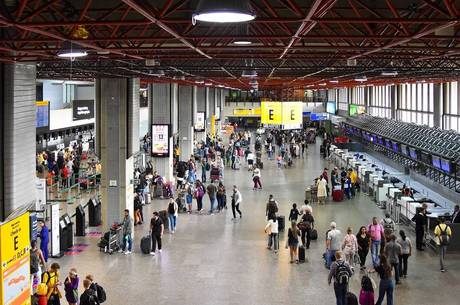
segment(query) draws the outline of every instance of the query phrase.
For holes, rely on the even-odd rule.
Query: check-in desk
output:
[[[398,201],[402,196],[402,191],[398,188],[394,187],[390,187],[389,189],[388,187],[388,193],[387,197],[388,197],[386,208],[386,210],[391,216],[396,223],[399,223],[400,221],[401,207]]]
[[[386,206],[386,202],[388,198],[387,196],[389,188],[394,187],[392,183],[382,183],[381,187],[379,181],[379,186],[376,193],[376,199],[377,205],[382,208],[383,208]]]
[[[367,187],[368,189],[368,194],[372,199],[374,196],[374,179],[378,179],[379,177],[379,176],[378,172],[372,172],[374,173],[369,173],[367,180],[368,179]]]

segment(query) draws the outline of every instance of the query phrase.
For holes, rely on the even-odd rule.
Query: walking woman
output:
[[[294,262],[294,258],[297,264],[299,263],[298,254],[297,255],[299,240],[300,232],[297,226],[295,221],[291,221],[291,226],[288,230],[288,235],[287,246],[289,247],[290,255],[290,262],[291,264]]]
[[[273,245],[274,252],[277,253],[279,248],[278,232],[278,224],[277,220],[276,215],[272,213],[268,217],[268,222],[265,228],[265,233],[269,234],[268,235],[268,241],[267,250],[271,250]]]
[[[205,189],[202,183],[198,180],[195,183],[195,191],[194,195],[197,201],[197,210],[198,212],[202,212],[203,205],[202,201],[203,197],[205,194]]]
[[[171,197],[168,206],[168,210],[169,230],[171,234],[174,234],[176,229],[177,220],[178,212],[178,205],[174,199],[172,198]]]
[[[353,259],[355,254],[358,249],[357,239],[355,235],[354,235],[351,227],[348,227],[346,236],[344,238],[342,245],[342,249],[345,255],[345,261],[349,264],[352,269],[353,267],[354,259]]]
[[[327,182],[323,176],[320,176],[317,182],[317,196],[318,204],[324,204],[327,194]]]
[[[370,237],[365,226],[361,226],[357,235],[356,235],[358,246],[358,253],[360,260],[360,269],[363,270],[366,268],[365,265],[367,256],[369,252],[371,241]]]
[[[256,164],[253,171],[253,184],[254,182],[253,190],[260,189],[262,189],[261,178],[261,173],[259,168],[258,168]]]
[[[411,256],[412,252],[412,245],[410,239],[408,238],[403,230],[400,230],[399,234],[400,236],[397,240],[396,242],[401,246],[401,255],[399,258],[399,273],[400,277],[404,277],[404,279],[407,275],[408,265],[408,258]]]
[[[78,293],[79,279],[76,268],[71,268],[69,272],[69,274],[66,278],[64,282],[65,297],[69,305],[77,305],[78,299]]]
[[[226,205],[226,191],[225,187],[222,182],[223,181],[220,181],[217,189],[217,195],[218,209],[219,213]]]
[[[376,272],[378,273],[380,277],[379,292],[379,296],[376,305],[381,305],[386,293],[387,299],[387,305],[393,305],[393,293],[395,285],[392,275],[392,267],[389,263],[386,256],[383,254],[380,255],[379,264],[375,268]]]

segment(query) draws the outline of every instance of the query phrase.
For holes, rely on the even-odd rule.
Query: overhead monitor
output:
[[[432,156],[432,165],[436,168],[441,169],[441,162],[440,158],[436,156]]]
[[[401,152],[402,154],[407,156],[409,155],[407,145],[401,144]]]
[[[441,159],[441,168],[444,172],[449,173],[451,173],[451,164],[449,160],[442,158]]]
[[[49,101],[36,101],[36,128],[48,128],[49,126],[50,109],[50,105]]]
[[[94,100],[73,100],[72,104],[73,114],[73,121],[81,120],[86,119],[90,119],[94,118]]]
[[[330,102],[327,102],[326,107],[326,112],[332,114],[336,114],[336,102],[334,101]]]
[[[418,154],[416,149],[414,148],[409,148],[409,151],[410,157],[417,160],[418,158]]]

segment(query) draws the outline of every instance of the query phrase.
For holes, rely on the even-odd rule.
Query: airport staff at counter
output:
[[[456,205],[454,209],[454,212],[451,219],[451,223],[460,223],[460,206],[458,205]]]

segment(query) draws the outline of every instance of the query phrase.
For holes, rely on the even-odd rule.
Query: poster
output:
[[[54,257],[59,257],[61,256],[60,245],[60,239],[59,220],[60,216],[59,205],[58,203],[53,203],[55,204],[50,205],[51,225],[51,256]]]
[[[86,119],[90,119],[94,118],[94,100],[73,100],[72,104],[73,110],[73,121],[81,120]]]
[[[200,132],[205,131],[205,113],[203,112],[197,112],[196,114],[195,131]]]
[[[37,177],[35,182],[36,196],[36,201],[35,210],[43,210],[45,205],[46,205],[46,196],[47,198],[46,191],[47,193],[46,186],[46,179],[42,179]]]
[[[0,239],[1,281],[1,305],[30,305],[30,269],[29,256],[30,246],[29,223],[29,213],[27,212],[1,225],[0,229],[1,241]]]
[[[134,215],[134,195],[135,191],[134,186],[134,157],[132,156],[126,160],[125,167],[125,185],[126,189],[125,196],[125,209],[129,210],[130,215]]]
[[[221,109],[221,108],[222,107],[218,106],[217,105],[215,113],[216,121],[220,121]]]
[[[165,124],[153,124],[152,127],[152,154],[153,156],[162,157],[168,157],[169,153],[169,125]]]

